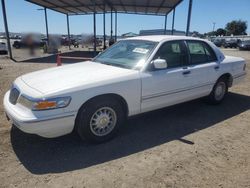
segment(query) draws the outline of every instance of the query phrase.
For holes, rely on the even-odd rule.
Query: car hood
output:
[[[138,70],[133,70],[116,67],[88,61],[87,62],[77,63],[70,65],[66,65],[59,67],[51,68],[31,73],[21,76],[21,80],[30,87],[44,94],[48,94],[58,92],[64,90],[69,90],[73,88],[79,87],[82,89],[99,85],[103,85],[109,83],[118,82],[118,81],[131,78],[132,75],[138,74]]]

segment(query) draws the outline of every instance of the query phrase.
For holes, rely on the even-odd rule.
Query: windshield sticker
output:
[[[140,48],[136,48],[132,51],[137,53],[146,54],[149,50],[148,49]]]

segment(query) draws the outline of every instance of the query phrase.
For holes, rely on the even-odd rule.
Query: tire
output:
[[[81,138],[81,139],[96,143],[101,143],[109,140],[113,138],[116,134],[119,128],[125,120],[125,115],[122,104],[119,101],[109,97],[99,97],[90,101],[86,104],[82,106],[78,113],[76,121],[75,126],[76,131]]]
[[[216,104],[220,104],[224,99],[228,92],[228,84],[227,79],[222,77],[222,78],[219,79],[214,86],[212,91],[208,97],[207,99],[208,103],[216,105]]]

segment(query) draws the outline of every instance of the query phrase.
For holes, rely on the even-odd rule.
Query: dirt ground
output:
[[[5,117],[2,102],[3,95],[9,88],[13,80],[19,75],[36,70],[56,66],[50,63],[13,63],[6,58],[0,56],[0,187],[132,187],[233,187],[250,187],[250,73],[249,73],[245,82],[231,89],[229,94],[225,101],[220,106],[211,106],[197,100],[152,112],[130,119],[121,130],[118,136],[110,142],[97,145],[91,145],[81,141],[76,135],[72,134],[54,139],[45,139],[38,136],[26,134],[11,126]],[[248,73],[250,70],[250,52],[240,52],[236,50],[224,50],[225,54],[244,57],[248,62]]]

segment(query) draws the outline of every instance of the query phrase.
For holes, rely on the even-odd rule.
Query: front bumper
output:
[[[9,96],[10,92],[8,91],[5,95],[4,97],[4,101],[3,101],[5,112],[7,116],[14,125],[24,132],[34,134],[36,134],[43,137],[50,138],[61,136],[66,134],[71,133],[74,127],[76,112],[66,112],[62,114],[56,115],[51,116],[48,109],[47,114],[48,115],[46,115],[38,117],[31,111],[22,106],[18,104],[14,105],[9,102]]]

